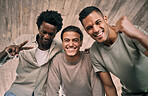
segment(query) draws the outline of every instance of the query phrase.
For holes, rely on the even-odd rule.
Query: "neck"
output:
[[[47,45],[43,45],[39,44],[38,48],[41,50],[44,50],[42,51],[50,49],[51,44],[50,43],[47,47]]]
[[[103,41],[104,45],[109,46],[110,46],[116,41],[117,37],[118,36],[116,30],[115,32],[115,27],[109,26],[109,30],[107,31],[109,31],[109,35],[107,40],[104,42]]]
[[[73,56],[69,56],[65,54],[66,56],[66,61],[72,64],[74,64],[79,60],[80,56],[80,51],[77,55]]]

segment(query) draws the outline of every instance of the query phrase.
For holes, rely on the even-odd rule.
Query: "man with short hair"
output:
[[[117,94],[116,90],[109,73],[110,72],[112,73],[120,79],[122,86],[122,96],[148,96],[148,70],[147,72],[148,66],[148,33],[143,30],[139,27],[135,27],[127,17],[125,16],[118,20],[115,27],[109,25],[107,17],[103,15],[103,14],[98,8],[93,6],[90,6],[85,8],[81,11],[79,15],[79,19],[81,22],[86,32],[95,40],[96,40],[90,49],[90,56],[96,73],[99,74],[104,86],[107,96],[116,96]]]
[[[80,51],[80,47],[82,46],[83,39],[83,35],[81,31],[78,27],[74,26],[66,26],[68,27],[64,28],[61,34],[62,45],[64,50],[64,53],[59,53],[53,60],[49,69],[48,79],[47,88],[47,95],[50,96],[58,96],[59,93],[58,93],[60,86],[61,85],[66,96],[104,96],[104,89],[99,78],[97,78],[96,74],[95,74],[90,61],[89,54],[87,54],[82,51]]]
[[[55,40],[53,40],[58,31],[61,30],[63,24],[62,21],[63,20],[60,14],[56,11],[50,11],[46,10],[48,11],[44,11],[38,16],[36,25],[37,24],[39,32],[38,34],[29,34],[20,36],[14,43],[14,45],[10,45],[10,46],[5,48],[0,54],[0,65],[4,64],[7,61],[12,57],[13,59],[13,56],[18,56],[19,58],[19,63],[17,69],[17,75],[15,80],[10,88],[5,94],[5,96],[46,96],[47,72],[48,73],[49,68],[49,64],[50,64],[52,59],[57,53],[61,52],[62,48],[61,44]],[[30,47],[25,47],[28,46]]]

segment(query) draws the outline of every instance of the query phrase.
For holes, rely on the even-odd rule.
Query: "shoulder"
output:
[[[90,49],[90,53],[92,53],[96,52],[96,49],[98,51],[99,46],[100,48],[100,42],[99,44],[96,40],[91,47]]]
[[[64,53],[61,53],[61,52],[57,54],[53,59],[54,63],[56,60],[56,62],[61,60],[62,58],[63,56],[64,58]]]
[[[89,58],[90,54],[91,53],[87,53],[82,51],[82,53],[85,58]]]
[[[83,65],[87,70],[89,73],[92,68],[92,66],[90,58],[90,53],[87,53],[83,52],[82,54],[82,58],[81,61],[82,59],[81,64],[83,64]]]
[[[57,68],[62,64],[63,60],[63,53],[58,53],[52,60],[51,67]]]
[[[62,43],[59,41],[54,39],[53,42],[55,45],[56,46],[61,48],[62,47]]]
[[[82,53],[81,57],[82,55],[82,61],[86,62],[85,61],[87,62],[85,63],[90,63],[91,62],[90,59],[90,53],[86,53],[82,51],[81,53]]]
[[[53,48],[53,53],[56,53],[59,52],[57,53],[62,52],[63,49],[62,46],[61,42],[57,41],[58,40],[53,40],[52,43],[51,47],[52,46],[51,48]]]

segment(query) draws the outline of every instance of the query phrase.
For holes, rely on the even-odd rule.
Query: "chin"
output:
[[[104,37],[100,38],[102,39],[97,39],[99,38],[95,39],[95,40],[100,43],[102,43],[106,41],[106,38]]]
[[[106,40],[96,40],[97,42],[102,43]]]
[[[43,42],[43,45],[47,45],[51,44],[51,42]]]

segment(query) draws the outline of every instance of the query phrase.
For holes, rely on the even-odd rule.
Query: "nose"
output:
[[[73,47],[73,42],[71,40],[69,43],[70,48],[72,45]]]
[[[45,34],[44,37],[46,39],[50,39],[50,35],[49,34]]]
[[[99,30],[99,26],[95,25],[93,25],[94,33],[97,33]]]

